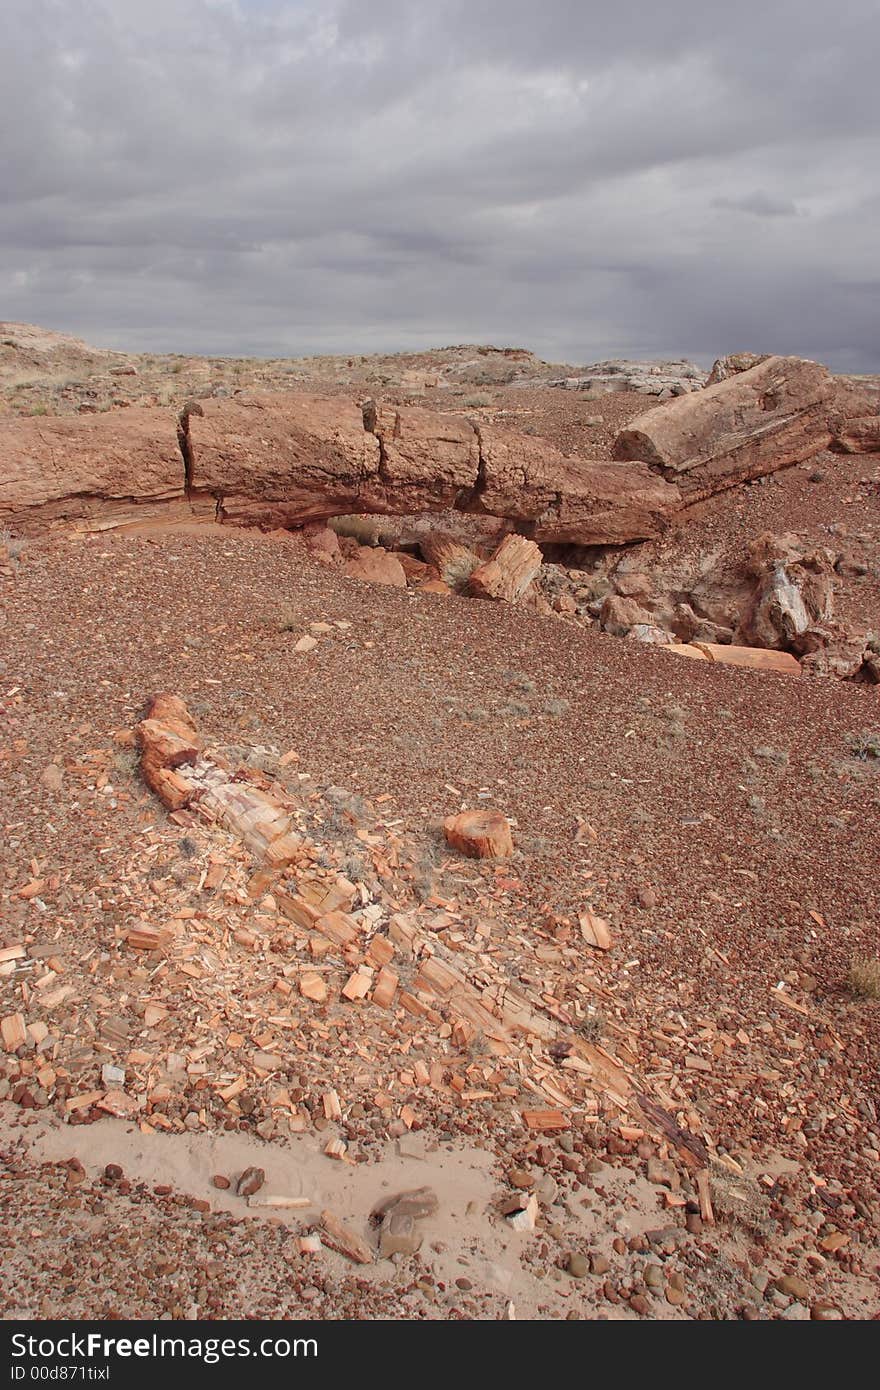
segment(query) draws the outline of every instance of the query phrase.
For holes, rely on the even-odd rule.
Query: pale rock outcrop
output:
[[[655,397],[667,397],[698,389],[704,384],[705,372],[695,364],[683,359],[673,361],[651,362],[616,359],[592,364],[581,369],[577,375],[549,380],[548,386],[584,392],[591,398],[615,392],[636,392]]]
[[[754,541],[748,550],[747,569],[753,580],[753,593],[735,635],[735,640],[759,647],[793,651],[801,654],[814,648],[817,639],[810,633],[831,620],[833,608],[833,554],[821,549],[806,550],[796,535],[775,536],[765,533]]]
[[[767,360],[770,354],[761,354],[750,352],[740,352],[726,355],[716,360],[704,385],[710,386],[754,367]]]

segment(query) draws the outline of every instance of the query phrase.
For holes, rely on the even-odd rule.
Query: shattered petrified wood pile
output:
[[[576,1019],[543,998],[510,987],[505,970],[496,968],[490,943],[473,953],[431,921],[370,899],[369,893],[341,875],[316,868],[321,849],[297,830],[297,807],[276,785],[269,791],[237,779],[215,751],[201,751],[187,708],[173,696],[155,695],[136,731],[145,779],[178,815],[184,804],[203,821],[223,824],[262,864],[248,884],[249,894],[263,897],[259,907],[283,922],[291,955],[301,954],[274,985],[280,1003],[293,995],[317,1005],[372,1006],[420,1029],[436,1030],[466,1049],[479,1035],[488,1053],[515,1065],[526,1090],[562,1109],[597,1114],[600,1105],[627,1108],[631,1078],[612,1056],[584,1041],[574,1030]],[[508,822],[498,813],[475,812],[449,818],[446,839],[466,854],[506,857],[513,853]],[[468,1068],[449,1083],[461,1101],[517,1094],[520,1089],[501,1082],[497,1066]],[[127,932],[126,943],[138,950],[160,950],[173,940],[171,931],[161,938],[139,926]],[[416,1085],[443,1086],[444,1068],[435,1062],[413,1064]],[[610,942],[602,920],[588,912],[582,941],[606,949]],[[544,1111],[528,1112],[534,1127],[551,1129],[568,1121]],[[193,731],[185,761],[180,746],[180,728]],[[239,943],[256,945],[257,936],[240,932]],[[553,1059],[541,1060],[543,1046],[554,1048]],[[404,1107],[400,1115],[406,1124],[412,1107]],[[161,765],[165,756],[174,761],[171,770]],[[230,1099],[229,1086],[220,1093]]]
[[[638,1040],[624,1022],[614,1023],[615,1051],[588,1040],[597,1004],[610,1026],[619,1004],[591,968],[592,949],[604,956],[613,945],[607,923],[592,910],[582,912],[577,935],[503,924],[492,898],[517,880],[468,877],[464,859],[454,875],[463,897],[413,902],[404,889],[409,844],[392,828],[355,809],[345,812],[351,841],[371,857],[373,872],[346,877],[350,856],[314,834],[323,822],[282,783],[227,760],[222,749],[201,747],[190,761],[177,761],[179,727],[193,728],[188,712],[174,697],[158,696],[135,731],[145,773],[175,805],[181,788],[157,776],[164,756],[175,760],[174,775],[188,784],[189,802],[171,811],[168,825],[206,862],[195,891],[173,892],[153,862],[150,907],[132,897],[131,912],[114,927],[115,951],[100,967],[101,990],[83,981],[62,986],[88,1013],[64,1043],[41,1018],[53,990],[21,986],[21,1006],[2,1020],[3,1047],[9,1052],[53,1040],[52,1061],[35,1066],[25,1059],[13,1097],[23,1104],[44,1105],[53,1094],[67,1117],[78,1124],[107,1113],[135,1119],[144,1131],[179,1131],[254,1118],[263,1139],[331,1126],[327,1156],[345,1160],[359,1110],[377,1114],[391,1136],[474,1111],[499,1131],[549,1133],[605,1121],[628,1131],[638,1126],[647,1085],[638,1074]],[[710,1153],[713,1140],[671,1074],[650,1086],[653,1102],[664,1113],[687,1106],[702,1153]],[[139,1033],[114,1012],[113,983],[138,997]],[[11,946],[1,967],[14,986],[28,951]],[[164,835],[153,830],[137,857],[159,854]],[[89,1036],[96,1039],[93,1062],[87,1062]],[[336,788],[327,797],[345,807]]]

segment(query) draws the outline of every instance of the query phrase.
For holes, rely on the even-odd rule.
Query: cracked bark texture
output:
[[[800,462],[828,447],[832,437],[830,418],[838,399],[834,379],[825,367],[805,359],[773,356],[695,393],[685,395],[644,413],[620,432],[613,453],[618,460],[642,460],[661,476],[677,482],[690,502]]]

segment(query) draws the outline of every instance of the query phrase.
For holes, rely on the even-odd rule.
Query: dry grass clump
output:
[[[24,538],[16,536],[6,528],[0,528],[0,560],[18,561],[26,550],[29,542]]]
[[[853,958],[848,972],[847,981],[850,991],[858,997],[876,1000],[880,999],[880,958]]]
[[[850,742],[850,750],[853,756],[863,761],[871,758],[880,759],[880,730],[863,730],[857,734],[853,735]]]

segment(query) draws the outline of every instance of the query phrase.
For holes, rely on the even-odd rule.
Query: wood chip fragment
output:
[[[590,910],[587,910],[579,915],[579,922],[583,939],[590,945],[604,951],[610,949],[612,945],[612,938],[607,921]]]
[[[357,1263],[366,1265],[374,1263],[374,1254],[369,1245],[330,1210],[325,1209],[321,1214],[320,1221],[324,1236],[324,1243]]]

